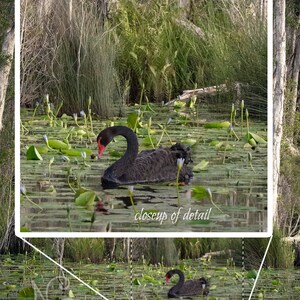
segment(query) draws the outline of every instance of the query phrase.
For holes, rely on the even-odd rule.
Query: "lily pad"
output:
[[[96,197],[96,193],[92,191],[88,191],[79,195],[75,200],[75,204],[79,206],[92,206],[94,202]]]
[[[133,285],[141,285],[140,281],[138,280],[140,279],[135,278],[133,281]]]
[[[193,188],[192,193],[192,197],[196,198],[197,200],[201,200],[207,198],[209,195],[207,191],[207,188],[206,188],[202,186],[197,186]]]
[[[209,163],[209,161],[203,160],[201,162],[193,167],[193,172],[197,172],[196,173],[201,171],[203,170],[207,170],[207,167]]]
[[[142,123],[141,125],[139,115],[137,112],[132,112],[134,113],[129,114],[127,119],[127,123],[128,127],[130,127],[132,129],[136,128],[140,128],[142,127]]]
[[[180,109],[186,106],[186,103],[179,100],[176,100],[174,103],[174,109]]]
[[[91,155],[92,154],[92,150],[85,148],[78,148],[76,149],[62,149],[61,151],[62,153],[67,155],[70,156],[78,156],[80,157],[82,152],[86,152],[87,155]]]
[[[196,139],[188,138],[189,139],[185,139],[181,140],[182,143],[187,145],[192,146],[195,144],[196,144],[197,140]]]
[[[27,151],[26,154],[27,160],[43,160],[42,156],[40,154],[35,146],[30,146]]]
[[[230,122],[226,121],[222,122],[211,122],[204,124],[204,128],[228,128],[230,124]]]
[[[155,136],[151,137],[151,140],[150,140],[149,136],[146,136],[144,140],[143,141],[143,145],[146,146],[152,146],[151,141],[152,139],[152,141],[153,145],[157,144],[157,140]]]
[[[70,147],[69,145],[59,140],[48,140],[48,144],[51,148],[56,149],[69,149]]]
[[[267,144],[267,140],[266,142],[263,138],[256,134],[251,132],[249,132],[250,141],[252,139],[254,139],[256,143],[261,144]],[[250,143],[249,140],[248,142]],[[246,136],[247,138],[247,135]]]

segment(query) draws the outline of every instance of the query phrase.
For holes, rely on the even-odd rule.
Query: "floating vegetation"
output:
[[[32,231],[46,231],[50,229],[44,223],[51,224],[51,230],[62,231],[73,229],[81,231],[104,230],[109,226],[114,231],[126,230],[179,231],[219,231],[227,230],[266,231],[267,180],[267,169],[266,128],[264,122],[252,121],[250,129],[249,114],[246,109],[247,134],[245,143],[244,136],[238,136],[230,122],[234,122],[235,110],[232,105],[229,121],[224,121],[230,114],[211,114],[206,104],[201,107],[201,115],[208,121],[201,123],[194,118],[195,106],[195,98],[193,102],[178,108],[162,106],[157,107],[148,103],[128,107],[127,118],[102,121],[93,120],[91,109],[72,116],[63,115],[59,118],[54,106],[46,104],[45,111],[42,104],[33,110],[22,110],[21,123],[28,130],[21,133],[21,180],[31,191],[30,199],[39,204],[44,211],[37,216],[29,200],[22,203],[22,217],[21,224]],[[174,183],[177,189],[167,184],[142,184],[135,186],[134,202],[130,190],[126,193],[123,186],[112,190],[102,190],[100,178],[106,168],[125,152],[127,145],[124,137],[117,137],[101,160],[94,159],[97,154],[94,129],[100,132],[103,128],[113,125],[127,125],[136,131],[140,144],[140,151],[161,146],[168,147],[175,142],[180,141],[191,148],[193,163],[188,164],[193,168],[194,177],[190,185],[179,187],[178,179]],[[160,225],[159,221],[139,222],[134,221],[136,213],[143,210],[166,213],[167,219]],[[190,216],[197,211],[203,213],[212,209],[211,220],[207,221],[182,218],[187,212]],[[85,220],[91,221],[91,211],[93,207],[96,212],[93,216],[93,226],[85,226]],[[206,195],[200,202],[198,186],[203,186]],[[51,189],[42,189],[37,183],[47,181]],[[175,228],[171,218],[172,214],[178,214],[178,221]],[[67,204],[69,217],[62,219]],[[248,222],[239,222],[244,218],[249,218]],[[245,206],[250,212],[247,216]],[[98,205],[98,199],[104,199]],[[262,195],[258,201],[257,194]],[[180,170],[179,162],[177,178]],[[104,212],[99,218],[99,212]]]

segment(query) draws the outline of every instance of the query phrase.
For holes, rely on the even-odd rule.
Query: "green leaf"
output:
[[[81,187],[76,191],[75,196],[75,200],[77,198],[82,194],[86,192],[91,191],[85,188]]]
[[[266,141],[258,135],[254,133],[250,132],[249,133],[250,138],[253,138],[254,139],[256,143],[261,144],[267,144],[267,141]],[[247,135],[246,136],[247,138]]]
[[[76,149],[62,149],[61,151],[62,153],[67,155],[70,156],[81,156],[82,151],[83,152],[86,152],[87,155],[91,155],[92,154],[92,150],[85,148],[78,148]]]
[[[206,170],[209,163],[209,161],[203,160],[201,162],[193,167],[193,172],[197,172],[196,173],[201,171],[202,170]]]
[[[69,145],[59,140],[48,140],[48,143],[49,147],[53,148],[54,149],[69,149],[70,147]]]
[[[174,109],[180,109],[186,106],[186,103],[179,100],[176,100],[174,103]]]
[[[185,139],[181,140],[181,142],[190,146],[194,146],[192,145],[196,144],[197,140],[196,139],[188,138],[189,139]]]
[[[211,122],[204,124],[204,128],[228,128],[230,124],[230,122],[226,121],[222,122]]]
[[[37,147],[38,152],[41,154],[47,153],[49,150],[50,149],[46,146],[42,146],[44,147]]]
[[[43,160],[43,159],[38,151],[36,147],[32,146],[31,145],[28,149],[26,154],[27,160]]]
[[[256,279],[257,275],[257,271],[253,270],[251,270],[246,274],[246,278],[251,279]]]
[[[206,188],[202,186],[197,186],[193,188],[192,193],[192,197],[196,198],[197,200],[201,200],[206,198],[210,196],[209,195],[207,191],[207,188]]]
[[[151,141],[152,140],[153,145],[154,145],[157,144],[157,140],[155,136],[152,136],[151,139],[150,141],[150,139],[149,136],[146,136],[143,141],[143,145],[146,146],[151,146],[151,144],[152,146]]]
[[[132,129],[137,128],[141,128],[142,126],[139,119],[140,119],[138,113],[136,112],[132,112],[132,113],[128,115],[127,122],[128,127],[130,127]]]
[[[96,197],[96,193],[92,191],[88,191],[81,194],[75,199],[75,204],[79,206],[92,206],[94,203]]]
[[[133,285],[141,285],[140,281],[136,278],[133,280]]]
[[[33,287],[26,287],[24,288],[18,292],[18,299],[33,299],[35,297],[35,293]]]
[[[20,231],[21,232],[31,232],[30,229],[27,228],[23,226],[21,226]]]

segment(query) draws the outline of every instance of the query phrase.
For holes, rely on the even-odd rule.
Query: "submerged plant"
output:
[[[248,164],[249,164],[254,173],[256,173],[256,172],[252,164],[252,155],[249,151],[247,155],[248,160]]]
[[[242,100],[241,103],[241,135],[243,135],[243,118],[244,104],[244,100]]]
[[[29,202],[37,207],[42,211],[44,209],[42,208],[36,203],[29,198],[27,194],[26,189],[24,185],[20,185],[20,189],[21,195],[23,195]]]
[[[213,206],[216,208],[223,214],[223,212],[213,201],[212,197],[212,193],[210,189],[211,188],[207,188],[206,190],[210,200]]]
[[[133,199],[133,193],[134,187],[132,186],[128,186],[128,191],[131,204],[133,208],[135,214],[137,214],[137,212]]]
[[[179,188],[179,180],[180,172],[183,166],[185,159],[183,158],[178,158],[177,161],[177,172],[176,181],[176,185],[178,200],[178,208],[180,205]]]

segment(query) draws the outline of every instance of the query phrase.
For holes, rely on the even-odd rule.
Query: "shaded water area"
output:
[[[18,299],[18,293],[34,293],[37,295],[50,296],[46,299],[101,299],[101,297],[67,273],[59,273],[59,269],[42,256],[38,255],[33,256],[29,255],[26,256],[20,255],[16,257],[12,256],[2,256],[0,264],[1,266],[0,279],[0,299]],[[167,293],[170,288],[177,283],[178,277],[174,276],[168,284],[165,283],[165,273],[172,268],[159,265],[139,264],[133,263],[133,278],[132,283],[130,277],[130,268],[129,263],[109,263],[93,264],[68,262],[63,265],[83,281],[96,290],[108,299],[123,300],[130,299],[131,288],[132,290],[133,299],[158,299],[167,299]],[[253,285],[254,279],[246,279],[240,268],[232,266],[226,266],[226,261],[222,263],[211,262],[206,263],[201,260],[192,260],[182,262],[185,266],[186,280],[195,279],[202,277],[208,279],[210,287],[209,297],[216,297],[212,299],[242,299],[242,292],[246,300],[247,299]],[[209,299],[200,296],[192,299]],[[30,297],[25,299],[34,299],[34,294]],[[180,268],[180,266],[174,266],[174,268]]]
[[[160,145],[170,147],[172,142],[180,141],[192,147],[192,167],[199,165],[194,172],[194,177],[190,185],[179,186],[178,191],[174,184],[140,184],[134,186],[133,195],[136,210],[151,215],[154,219],[143,217],[138,221],[131,204],[127,187],[122,186],[115,189],[103,190],[101,186],[101,176],[106,168],[119,158],[126,150],[126,140],[122,137],[118,137],[108,145],[101,159],[93,159],[88,152],[85,161],[80,155],[82,148],[90,150],[93,154],[97,155],[96,135],[103,129],[111,125],[127,125],[127,115],[137,109],[132,107],[127,109],[123,117],[107,121],[93,119],[93,128],[95,135],[85,130],[84,119],[79,117],[77,125],[72,117],[57,118],[51,128],[47,115],[39,112],[33,117],[33,110],[22,110],[21,115],[22,126],[21,141],[21,184],[25,186],[27,195],[21,199],[21,225],[23,231],[40,232],[83,232],[87,231],[100,232],[110,231],[159,232],[183,232],[187,231],[202,232],[263,232],[267,230],[267,144],[259,144],[252,148],[245,140],[246,129],[234,125],[238,140],[224,128],[206,128],[202,125],[211,121],[229,121],[231,105],[217,111],[204,104],[197,107],[197,116],[176,112],[173,108],[153,106],[154,111],[144,111],[142,121],[144,128],[140,128],[137,134],[141,150],[151,148],[147,129],[145,125],[152,121],[150,137],[156,147],[164,129],[157,124],[166,124],[168,119],[173,118],[167,129],[168,134],[163,134]],[[69,144],[79,153],[79,157],[53,150],[41,151],[46,148],[42,137],[46,134],[49,140],[64,140],[69,134]],[[76,191],[79,187],[96,192],[97,212],[93,206],[86,207],[75,205]],[[250,117],[250,131],[265,139],[267,135],[267,126],[265,121],[259,121]],[[32,145],[40,149],[43,160],[26,160],[26,148]],[[199,196],[194,190],[197,186],[209,188],[213,198]]]

